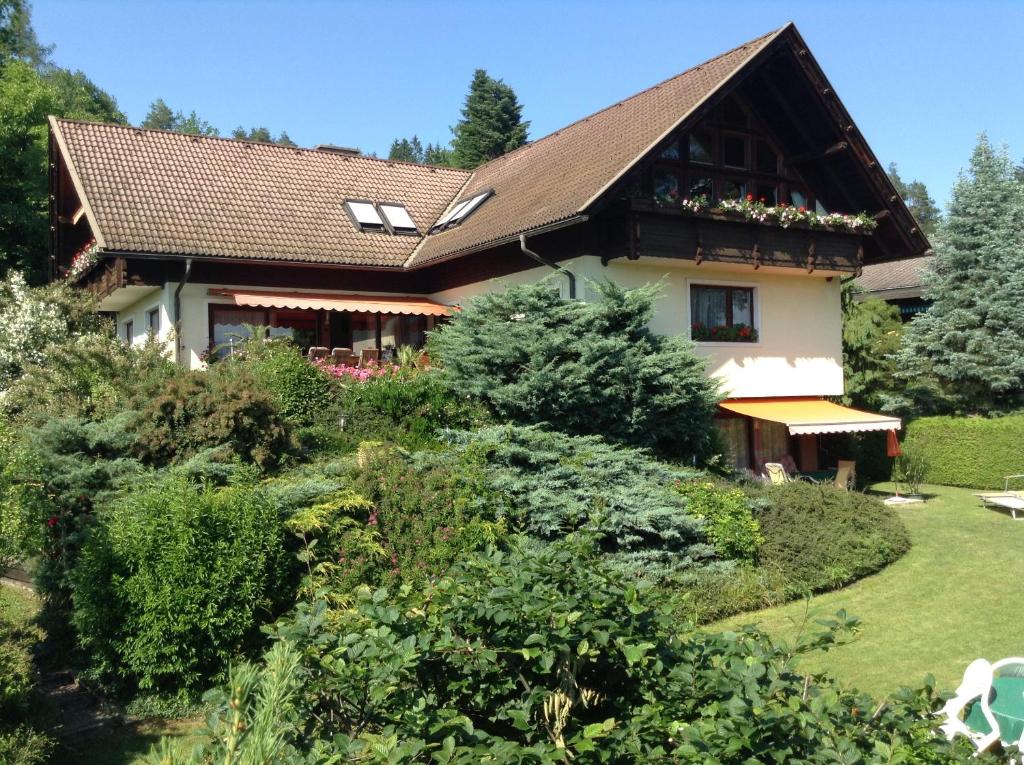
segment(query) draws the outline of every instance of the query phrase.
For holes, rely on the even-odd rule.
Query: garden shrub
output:
[[[411,451],[440,448],[439,435],[447,430],[472,429],[486,422],[486,411],[479,405],[447,387],[437,371],[382,366],[378,372],[361,379],[340,371],[338,379],[340,383],[339,412],[344,414],[345,424],[342,432],[347,448],[352,449],[360,443],[371,440],[393,443]]]
[[[365,520],[378,535],[385,557],[384,573],[404,581],[420,582],[423,578],[443,574],[460,555],[500,542],[506,535],[506,524],[498,519],[501,497],[488,483],[487,464],[479,450],[469,449],[441,460],[427,456],[415,461],[398,448],[377,448],[359,450],[364,461],[354,488],[372,501],[372,511]]]
[[[330,761],[381,763],[441,762],[468,765],[482,762],[591,763],[706,762],[711,763],[970,762],[973,747],[963,739],[951,744],[935,733],[933,712],[942,704],[933,688],[900,692],[882,704],[825,676],[800,674],[795,655],[834,646],[855,623],[843,616],[790,648],[753,629],[711,634],[690,631],[658,607],[649,590],[604,565],[604,558],[576,539],[537,551],[513,550],[472,555],[427,589],[359,590],[354,606],[328,617],[325,603],[299,604],[295,618],[278,626],[279,639],[260,668],[246,664],[233,670],[230,689],[207,697],[215,706],[208,743],[194,751],[174,753],[166,744],[150,758],[165,765],[262,762],[322,763]]]
[[[244,368],[227,365],[215,365],[208,371],[183,372],[171,380],[141,409],[136,427],[138,457],[150,464],[163,465],[190,457],[208,447],[226,445],[242,460],[267,468],[276,465],[294,446],[289,426],[282,418],[262,383]]]
[[[39,636],[16,615],[12,596],[0,584],[0,721],[12,719],[26,704],[32,687],[33,668],[31,649]]]
[[[841,491],[828,486],[794,482],[778,486],[766,487],[757,491],[763,499],[763,506],[755,514],[765,541],[759,550],[758,561],[761,566],[778,569],[787,579],[792,593],[833,589],[877,571],[901,557],[910,547],[909,533],[897,515],[877,499],[860,493]]]
[[[274,502],[254,481],[251,471],[227,488],[201,487],[176,474],[154,479],[122,494],[109,509],[98,513],[71,574],[73,589],[73,621],[80,643],[91,659],[94,674],[105,680],[153,691],[198,690],[211,678],[221,675],[230,660],[259,644],[259,624],[275,616],[290,594],[287,581],[291,556],[285,551],[283,526]]]
[[[704,532],[720,558],[748,561],[753,561],[763,540],[758,522],[753,516],[750,501],[739,488],[723,488],[708,480],[677,481],[674,488],[687,499],[687,510],[689,514],[704,521]]]
[[[233,354],[218,364],[242,366],[258,381],[262,389],[268,393],[281,417],[297,427],[306,427],[321,423],[337,423],[337,386],[333,384],[332,378],[320,367],[309,362],[295,345],[288,338],[269,340],[248,340],[240,351]]]
[[[431,354],[440,358],[450,388],[482,401],[498,420],[524,425],[537,424],[572,435],[600,435],[611,442],[649,448],[666,458],[689,461],[709,456],[712,449],[712,419],[718,399],[717,384],[705,375],[704,362],[693,353],[693,344],[681,338],[655,335],[648,328],[659,289],[654,287],[625,291],[608,282],[592,286],[600,295],[594,303],[562,299],[547,281],[476,297],[431,339]]]
[[[460,435],[462,449],[484,455],[487,463],[486,480],[490,490],[501,498],[500,511],[508,516],[509,528],[546,542],[553,542],[578,529],[588,529],[601,537],[601,549],[620,567],[636,576],[657,577],[707,563],[714,558],[714,550],[707,542],[702,522],[689,512],[688,499],[672,487],[676,482],[696,478],[698,471],[658,462],[643,451],[606,443],[596,436],[573,436],[532,427],[498,426]]]
[[[907,424],[904,442],[907,452],[916,455],[927,465],[925,483],[980,489],[1003,489],[1005,476],[1024,472],[1024,413],[992,418],[940,416],[916,419]]]

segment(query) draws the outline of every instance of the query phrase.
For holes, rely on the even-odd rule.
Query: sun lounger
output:
[[[1024,515],[1018,518],[1018,513],[1024,514],[1024,496],[1021,496],[1021,492],[1011,492],[1007,493],[984,493],[976,494],[981,500],[986,507],[997,509],[1008,510],[1014,520],[1024,520]]]

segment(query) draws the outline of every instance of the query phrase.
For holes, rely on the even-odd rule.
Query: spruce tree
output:
[[[934,302],[928,311],[915,319],[908,328],[898,357],[901,375],[918,410],[946,410],[964,413],[992,413],[1024,406],[1024,188],[1005,149],[995,149],[982,134],[973,154],[968,172],[962,173],[954,188],[946,220],[938,236],[935,259],[924,278],[925,297]]]
[[[452,130],[454,135],[452,157],[453,166],[471,170],[526,143],[529,123],[522,120],[522,108],[512,88],[500,80],[492,79],[482,68],[475,71],[462,113],[462,118]]]
[[[388,159],[392,160],[418,163],[422,163],[424,158],[424,151],[421,143],[417,136],[413,135],[411,139],[402,138],[394,140],[390,148]]]
[[[900,176],[895,163],[890,163],[887,170],[887,174],[898,192],[917,221],[921,230],[929,237],[935,233],[941,218],[941,212],[933,199],[928,192],[926,185],[918,180],[904,182]]]

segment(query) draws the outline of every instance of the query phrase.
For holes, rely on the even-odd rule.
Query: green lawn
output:
[[[992,660],[1024,653],[1024,523],[1011,520],[1009,515],[983,508],[969,490],[927,486],[928,502],[896,509],[909,529],[914,545],[909,553],[886,570],[842,590],[814,597],[809,605],[814,618],[827,618],[841,608],[862,621],[858,639],[829,653],[803,658],[807,669],[827,669],[843,681],[880,696],[902,685],[919,685],[927,672],[934,675],[940,688],[955,689],[967,664],[980,656]],[[745,614],[714,624],[710,628],[730,628],[756,622],[776,636],[793,639],[808,607],[805,601]]]

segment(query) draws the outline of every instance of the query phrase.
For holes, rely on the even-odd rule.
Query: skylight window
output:
[[[488,189],[459,202],[434,225],[431,229],[431,234],[460,224],[465,220],[485,201],[493,194],[493,190]]]
[[[373,202],[354,200],[346,200],[345,205],[348,213],[357,227],[362,231],[380,231],[385,230],[385,223]]]
[[[398,234],[417,234],[419,230],[404,206],[396,203],[380,203],[379,209],[392,232]]]

